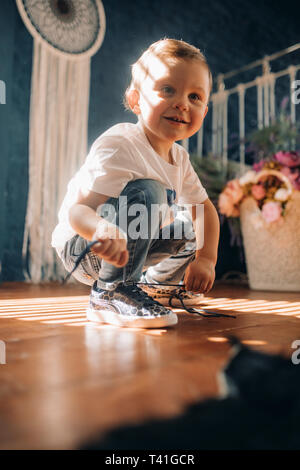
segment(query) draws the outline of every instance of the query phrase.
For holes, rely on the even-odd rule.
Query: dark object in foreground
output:
[[[181,415],[170,419],[153,420],[140,425],[125,426],[111,432],[105,436],[84,445],[81,449],[118,450],[139,450],[156,449],[161,450],[244,449],[300,449],[300,434],[299,430],[300,414],[300,366],[294,365],[290,360],[280,356],[254,351],[242,345],[238,339],[230,337],[230,341],[232,345],[231,358],[219,375],[220,391],[224,398],[207,400],[191,406]]]

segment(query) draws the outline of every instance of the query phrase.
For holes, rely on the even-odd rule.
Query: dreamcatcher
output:
[[[51,234],[57,222],[57,214],[70,178],[81,165],[86,155],[90,77],[90,58],[101,46],[105,31],[105,15],[101,0],[16,0],[20,14],[27,28],[34,38],[34,48],[30,111],[29,160],[29,190],[23,247],[23,257],[27,260],[26,279],[36,282],[59,279],[64,276],[64,272],[51,245]]]

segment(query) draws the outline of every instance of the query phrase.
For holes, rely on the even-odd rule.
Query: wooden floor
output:
[[[0,449],[75,449],[98,432],[104,432],[121,424],[139,422],[151,417],[169,416],[180,412],[187,405],[218,394],[216,374],[228,359],[229,346],[226,340],[227,334],[235,334],[245,343],[264,351],[282,353],[290,357],[293,351],[291,345],[293,341],[300,338],[300,294],[251,291],[246,288],[233,285],[216,285],[204,302],[208,309],[217,309],[221,312],[236,312],[236,318],[220,318],[202,319],[175,309],[179,316],[178,326],[167,329],[153,330],[128,329],[86,322],[85,313],[89,291],[86,286],[70,285],[63,287],[57,284],[37,286],[23,283],[8,283],[0,285],[0,339],[6,343],[6,364],[0,365]]]

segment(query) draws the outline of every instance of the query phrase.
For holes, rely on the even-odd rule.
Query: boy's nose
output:
[[[188,102],[183,97],[182,99],[175,101],[174,106],[175,109],[179,109],[181,111],[187,111],[188,109]]]

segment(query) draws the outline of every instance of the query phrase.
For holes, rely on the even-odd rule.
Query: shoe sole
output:
[[[106,323],[118,326],[126,327],[147,328],[157,328],[166,327],[174,325],[178,323],[178,319],[177,315],[172,312],[168,315],[156,317],[141,317],[139,318],[131,316],[121,315],[113,311],[107,310],[96,310],[89,307],[86,311],[88,321]]]

